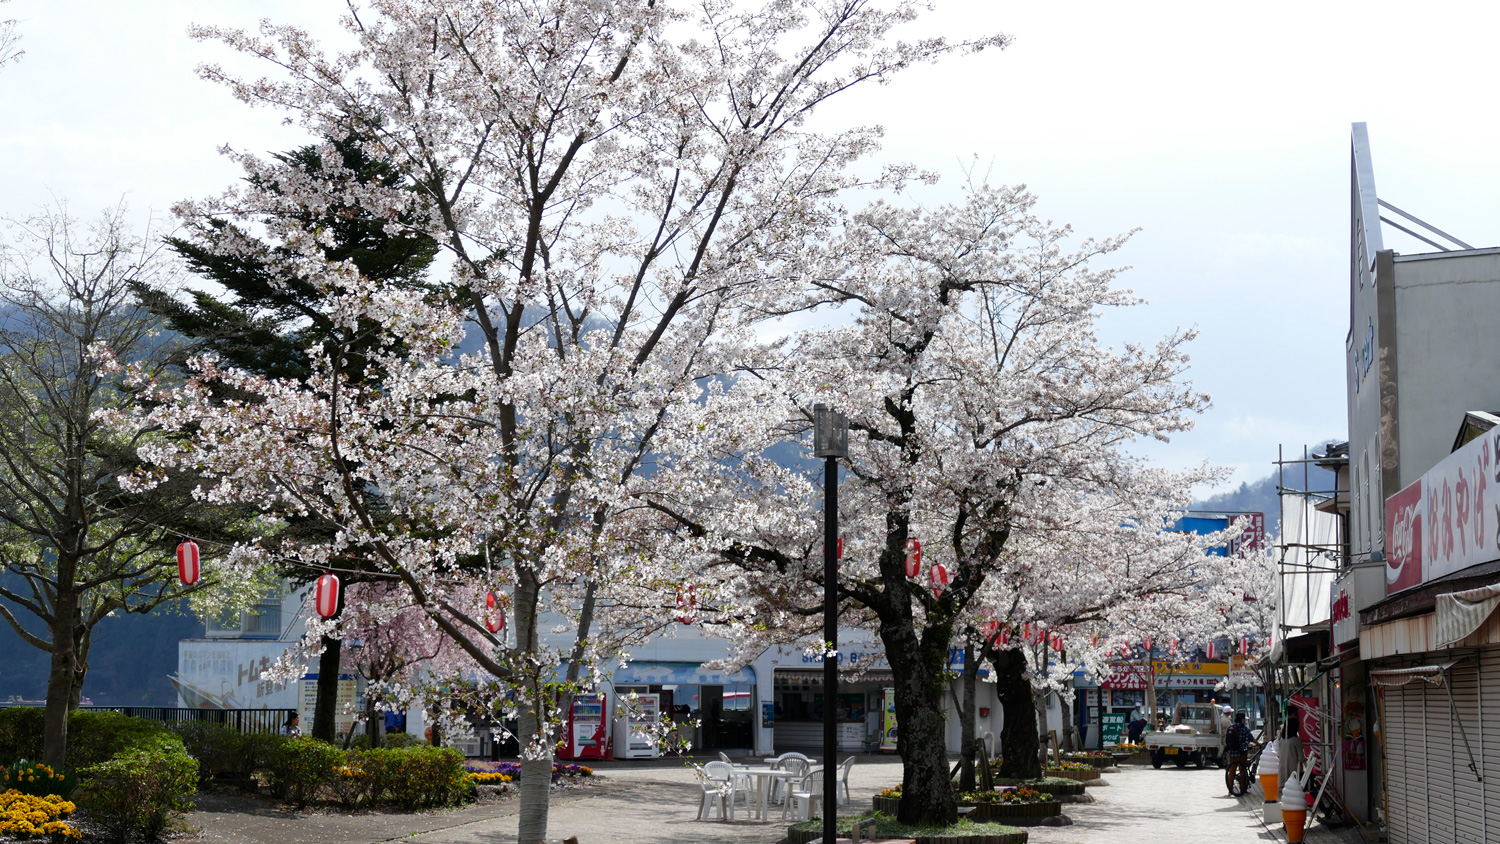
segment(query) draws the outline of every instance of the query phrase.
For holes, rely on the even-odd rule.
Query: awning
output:
[[[1435,637],[1437,646],[1442,647],[1450,646],[1466,638],[1482,626],[1500,603],[1500,583],[1465,591],[1441,594],[1435,598]]]
[[[889,684],[894,682],[892,671],[879,669],[851,670],[840,669],[839,676],[839,683],[877,683]],[[793,682],[806,681],[811,685],[820,685],[823,678],[823,671],[819,669],[796,668],[792,669],[778,667],[774,671],[774,678],[780,682]]]
[[[1399,687],[1418,680],[1437,686],[1444,683],[1444,673],[1455,663],[1449,662],[1443,664],[1416,666],[1407,668],[1370,671],[1369,675],[1372,683],[1385,687]]]
[[[753,685],[757,682],[754,668],[747,666],[733,673],[705,668],[697,662],[639,661],[630,663],[613,671],[609,680],[615,685]]]

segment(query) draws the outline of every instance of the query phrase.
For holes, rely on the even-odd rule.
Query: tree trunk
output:
[[[898,728],[898,750],[903,766],[903,791],[898,817],[902,823],[915,825],[952,824],[957,820],[957,799],[951,784],[942,713],[943,698],[949,682],[946,672],[947,653],[951,630],[929,629],[921,639],[910,625],[883,623],[879,631],[891,668],[896,692],[895,701]]]
[[[1062,691],[1058,693],[1063,724],[1063,732],[1061,738],[1061,745],[1064,752],[1073,752],[1080,749],[1075,742],[1075,737],[1077,729],[1073,714],[1073,706],[1071,681]]]
[[[369,684],[367,680],[366,705],[366,732],[369,742],[369,747],[373,749],[381,747],[382,732],[384,720],[384,714],[376,707],[373,697],[369,693]]]
[[[1034,712],[1036,713],[1039,750],[1038,755],[1038,765],[1045,767],[1048,752],[1050,748],[1050,738],[1046,707],[1046,697],[1048,693],[1043,689],[1033,688],[1032,700]]]
[[[65,593],[58,597],[51,627],[52,651],[44,713],[43,762],[60,771],[65,767],[68,716],[73,706],[75,684],[81,689],[81,683],[78,679],[75,629],[79,622],[75,595]]]
[[[552,704],[537,668],[528,666],[520,696],[517,733],[521,749],[521,776],[517,844],[545,844],[547,835],[551,778],[555,740],[547,729],[545,714]],[[517,651],[524,656],[517,664],[525,664],[524,655],[534,653],[539,647],[536,616],[540,587],[534,574],[526,566],[518,565],[515,603]]]
[[[1038,753],[1038,730],[1031,685],[1025,676],[1025,658],[1018,649],[1000,651],[991,659],[996,671],[997,683],[996,688],[1003,714],[1001,733],[1002,777],[1030,779],[1042,776]]]
[[[341,661],[342,637],[323,636],[322,640],[323,650],[319,660],[318,677],[313,722],[310,733],[312,737],[330,743],[335,743],[337,726],[338,691]],[[336,618],[340,616],[344,608],[345,590],[340,587],[337,598]]]
[[[964,656],[964,666],[962,674],[962,704],[959,711],[961,730],[960,749],[961,747],[960,791],[967,792],[975,790],[976,786],[975,758],[976,754],[976,691],[978,668],[978,662],[972,640],[965,643]]]

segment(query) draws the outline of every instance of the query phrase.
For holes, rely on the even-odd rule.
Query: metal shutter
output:
[[[1469,767],[1471,750],[1476,764],[1480,761],[1482,751],[1477,741],[1482,725],[1479,701],[1479,669],[1476,661],[1471,660],[1454,666],[1448,673],[1457,719],[1450,739],[1453,750],[1453,801],[1454,841],[1481,844],[1486,841],[1486,808],[1483,787]]]
[[[1478,681],[1479,687],[1478,705],[1481,721],[1471,737],[1476,757],[1481,758],[1484,775],[1483,791],[1487,814],[1485,825],[1485,840],[1500,840],[1500,737],[1494,734],[1500,727],[1500,648],[1491,646],[1481,649]]]
[[[1408,694],[1409,686],[1384,688],[1384,700],[1385,720],[1381,725],[1386,750],[1388,821],[1388,835],[1392,844],[1408,844],[1425,839],[1425,820],[1423,820],[1423,837],[1412,837],[1413,796],[1418,795],[1411,782],[1411,766],[1408,762],[1408,756],[1416,756],[1410,746],[1420,738],[1415,735],[1409,724],[1420,724],[1420,712],[1413,717],[1408,716],[1408,700],[1415,697]],[[1425,808],[1419,815],[1425,818]]]
[[[1457,729],[1452,720],[1447,688],[1422,682],[1409,685],[1419,685],[1424,701],[1427,746],[1425,756],[1427,763],[1427,781],[1425,787],[1428,807],[1428,840],[1434,842],[1455,842],[1454,819],[1454,771],[1455,763],[1454,746]]]

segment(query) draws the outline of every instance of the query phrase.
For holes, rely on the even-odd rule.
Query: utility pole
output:
[[[824,701],[823,842],[837,841],[837,732],[836,709],[838,685],[837,585],[839,558],[838,497],[838,458],[848,456],[848,425],[846,417],[821,403],[814,405],[814,456],[824,458],[824,679]]]

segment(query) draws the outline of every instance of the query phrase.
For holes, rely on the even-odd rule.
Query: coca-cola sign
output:
[[[1422,481],[1419,479],[1386,501],[1386,532],[1387,546],[1386,593],[1390,594],[1422,583]]]
[[[1386,501],[1387,559],[1387,593],[1393,593],[1499,557],[1496,534],[1500,526],[1500,512],[1488,488],[1500,482],[1500,430],[1491,431],[1457,449],[1414,482]]]

